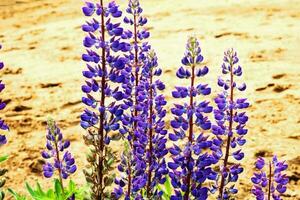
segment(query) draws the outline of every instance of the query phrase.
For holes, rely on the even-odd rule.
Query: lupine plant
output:
[[[195,37],[190,37],[186,46],[186,51],[181,63],[186,67],[180,67],[176,74],[179,79],[187,79],[191,82],[189,86],[177,86],[175,91],[172,92],[172,96],[177,99],[181,99],[182,104],[175,104],[171,111],[175,118],[170,122],[174,132],[169,134],[170,140],[174,141],[174,146],[169,149],[172,156],[173,161],[168,163],[170,170],[169,176],[170,176],[172,185],[176,193],[171,196],[171,200],[187,200],[192,198],[201,199],[207,199],[209,188],[205,183],[206,180],[215,180],[217,176],[215,172],[212,170],[211,165],[216,163],[218,160],[208,149],[212,147],[212,142],[204,131],[210,130],[211,126],[211,123],[206,114],[211,113],[213,109],[205,99],[200,101],[197,97],[210,95],[211,91],[210,87],[204,83],[196,84],[196,78],[205,76],[209,71],[206,66],[200,66],[203,60],[203,56],[201,54],[201,50],[199,42]],[[184,99],[188,98],[188,101],[184,103]]]
[[[214,117],[217,124],[212,126],[212,133],[215,134],[219,141],[219,151],[222,149],[223,143],[225,147],[225,152],[219,153],[225,158],[221,161],[220,174],[221,178],[217,186],[219,190],[218,199],[229,199],[230,197],[238,192],[234,184],[238,179],[239,175],[244,171],[239,161],[244,158],[244,154],[240,148],[247,142],[244,137],[247,133],[245,126],[248,119],[246,112],[242,111],[242,110],[250,106],[246,98],[237,98],[236,96],[235,90],[244,91],[246,87],[245,83],[240,85],[235,81],[235,77],[240,77],[242,74],[242,69],[240,65],[238,65],[239,60],[236,52],[232,49],[230,49],[224,53],[223,63],[221,67],[223,76],[229,76],[226,78],[218,77],[218,85],[222,88],[222,92],[214,100],[218,107],[214,111]],[[238,163],[229,163],[229,158],[233,157]]]
[[[0,146],[2,146],[7,143],[7,140],[5,134],[2,134],[3,131],[8,131],[9,129],[8,125],[4,122],[4,120],[0,118],[0,131],[1,129],[0,138]],[[4,199],[5,195],[1,188],[5,185],[5,179],[3,178],[1,178],[0,183],[0,199]],[[6,107],[6,103],[1,99],[0,100],[0,110],[2,110]],[[5,84],[1,82],[3,81],[1,79],[0,81],[0,92],[1,94],[5,87]],[[6,174],[7,170],[5,169],[0,169],[0,177]],[[1,156],[0,159],[0,163],[1,163],[7,159],[7,156]],[[0,62],[0,69],[1,71],[4,67],[4,64],[1,60]],[[1,44],[0,46],[0,50],[2,48]]]
[[[26,185],[32,200],[81,200],[86,199],[99,200],[110,199],[141,200],[145,199],[182,200],[205,200],[215,195],[218,200],[234,200],[238,191],[236,184],[240,175],[244,170],[240,162],[244,157],[241,147],[247,142],[244,137],[247,133],[246,124],[249,118],[244,110],[249,107],[248,100],[236,92],[246,90],[246,83],[238,84],[236,79],[242,75],[242,70],[236,53],[232,48],[225,52],[221,68],[224,78],[219,77],[217,83],[223,89],[214,100],[216,108],[210,105],[211,88],[201,79],[207,75],[210,69],[204,65],[199,42],[195,36],[188,39],[184,56],[181,61],[183,66],[176,71],[176,76],[189,84],[176,87],[171,96],[178,101],[170,110],[173,116],[170,122],[171,130],[169,134],[166,127],[165,118],[168,112],[165,108],[167,101],[161,92],[166,87],[159,77],[163,72],[158,66],[158,58],[147,41],[151,34],[145,27],[147,20],[144,16],[139,0],[128,0],[127,15],[122,19],[122,12],[115,1],[105,4],[103,0],[94,0],[95,2],[87,1],[81,9],[88,20],[81,26],[85,36],[83,42],[86,52],[81,55],[86,67],[82,72],[85,82],[81,88],[83,95],[82,99],[85,109],[81,115],[80,126],[87,131],[83,138],[90,151],[87,157],[88,165],[84,171],[89,189],[85,187],[77,188],[72,179],[66,187],[64,181],[77,170],[74,157],[68,150],[71,142],[63,139],[63,135],[53,119],[49,119],[46,138],[46,150],[41,153],[46,162],[43,166],[43,174],[45,178],[58,177],[53,179],[54,189],[44,189],[38,182],[36,188]],[[275,155],[267,164],[264,158],[259,158],[256,162],[256,171],[251,179],[254,184],[251,191],[257,200],[280,200],[282,195],[286,192],[289,179],[284,172],[288,167],[285,162],[280,162]],[[121,140],[124,144],[117,169],[121,175],[115,175],[114,161],[117,160],[117,154],[111,148],[114,140]],[[8,141],[2,132],[10,130],[0,117],[0,147]],[[16,200],[26,200],[27,197],[8,189]],[[4,109],[7,104],[0,98],[0,110]],[[0,94],[5,87],[0,79]],[[0,170],[0,176],[5,174],[7,170]],[[173,143],[167,148],[168,138]],[[6,181],[0,180],[0,189]],[[1,190],[0,199],[4,199],[4,194]],[[0,163],[8,157],[0,157]],[[5,65],[0,62],[0,71]],[[212,113],[215,121],[211,122]]]
[[[256,171],[251,179],[251,180],[254,185],[251,191],[255,196],[257,200],[282,200],[281,195],[286,192],[287,188],[287,184],[289,180],[286,174],[283,173],[288,167],[284,160],[283,162],[278,161],[277,156],[274,156],[272,160],[267,163],[266,162],[264,158],[260,157],[258,158],[255,164],[255,168],[257,169],[257,173]],[[265,172],[264,168],[266,168]]]
[[[36,185],[37,185],[35,190],[26,182],[26,187],[31,196],[32,199],[37,200],[43,199],[44,200],[50,200],[54,199],[59,200],[72,200],[79,199],[83,199],[82,191],[78,189],[73,181],[70,181],[68,187],[64,187],[63,183],[63,179],[66,179],[77,170],[74,159],[69,151],[65,151],[70,145],[70,141],[63,139],[63,135],[60,130],[57,126],[54,120],[49,119],[47,123],[46,146],[46,150],[42,151],[41,155],[45,159],[50,161],[43,165],[43,174],[45,178],[51,178],[55,173],[58,175],[58,179],[54,179],[54,190],[52,189],[45,191],[37,181]],[[26,196],[21,195],[17,193],[11,189],[9,189],[10,193],[14,196],[16,200],[26,200]]]
[[[85,16],[89,17],[89,20],[82,26],[82,30],[87,34],[83,42],[84,45],[87,49],[87,53],[82,54],[82,58],[87,64],[87,69],[83,71],[83,75],[86,79],[86,83],[81,87],[85,95],[82,100],[87,107],[81,117],[81,126],[88,131],[84,141],[91,147],[91,153],[88,157],[89,167],[85,172],[87,180],[92,186],[92,199],[99,199],[110,198],[110,193],[105,189],[112,184],[114,177],[109,173],[112,169],[112,165],[115,158],[111,148],[109,146],[111,139],[115,139],[111,135],[119,129],[119,121],[124,111],[117,102],[124,98],[122,91],[120,91],[118,85],[125,81],[125,76],[122,72],[127,61],[126,57],[120,56],[120,52],[126,52],[130,49],[130,45],[122,41],[123,29],[116,19],[121,17],[122,13],[114,1],[105,6],[103,0],[100,0],[100,3],[86,2],[82,10]]]
[[[52,160],[52,162],[47,162],[43,166],[43,173],[46,178],[51,178],[55,172],[56,171],[57,171],[59,179],[59,181],[61,185],[62,193],[64,193],[63,179],[66,179],[77,170],[77,166],[75,164],[75,160],[72,155],[69,151],[65,151],[70,145],[70,141],[68,140],[63,141],[63,135],[58,127],[54,121],[55,120],[49,119],[48,121],[48,125],[46,138],[47,138],[46,146],[46,150],[42,152],[42,157],[47,160]]]
[[[64,140],[63,135],[53,119],[49,119],[47,122],[46,147],[46,150],[42,151],[41,155],[47,162],[43,166],[43,174],[46,179],[53,177],[55,174],[59,177],[54,179],[54,189],[46,189],[46,192],[39,182],[36,183],[36,188],[32,188],[27,182],[26,187],[32,199],[37,200],[54,200],[52,199],[61,200],[73,200],[78,199],[83,200],[87,196],[85,187],[79,188],[76,185],[72,180],[70,180],[68,186],[64,186],[63,180],[68,179],[70,175],[74,174],[77,169],[75,162],[75,160],[70,152],[66,151],[70,145],[70,140]],[[13,196],[16,200],[25,200],[28,198],[26,196],[19,194],[12,189],[8,188],[9,191]]]

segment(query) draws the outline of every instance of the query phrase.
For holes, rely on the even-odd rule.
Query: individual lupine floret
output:
[[[168,166],[170,170],[169,175],[175,191],[171,198],[172,200],[203,199],[207,199],[208,193],[210,188],[204,183],[208,180],[215,180],[217,176],[210,166],[218,161],[209,150],[212,146],[212,142],[205,133],[196,134],[196,132],[210,130],[211,126],[211,122],[206,115],[212,112],[212,106],[210,106],[208,101],[204,100],[200,102],[196,101],[196,97],[209,95],[212,92],[208,85],[203,83],[196,85],[195,79],[206,75],[209,71],[206,66],[198,67],[203,62],[203,57],[201,54],[201,49],[198,41],[194,36],[188,39],[186,48],[186,52],[182,60],[182,64],[186,67],[180,67],[176,74],[179,79],[190,79],[190,87],[176,87],[172,94],[173,98],[179,98],[182,102],[186,97],[188,101],[181,104],[175,104],[171,111],[175,118],[170,122],[175,133],[170,133],[169,136],[170,140],[174,141],[174,145],[169,150],[172,156],[173,161],[168,163]],[[184,147],[180,147],[183,142]]]
[[[284,160],[283,162],[278,161],[277,156],[274,156],[271,162],[270,160],[269,163],[265,163],[264,159],[260,157],[257,160],[255,164],[256,171],[251,179],[252,183],[254,184],[252,189],[251,191],[253,195],[255,195],[257,200],[282,200],[281,195],[286,192],[287,188],[287,185],[289,180],[286,174],[283,173],[288,167]],[[264,168],[266,168],[265,172]]]
[[[105,189],[112,184],[114,178],[111,174],[113,161],[116,159],[109,145],[111,140],[121,138],[119,137],[113,137],[115,132],[117,132],[120,126],[120,120],[123,114],[124,108],[117,102],[123,100],[125,94],[119,89],[119,85],[125,82],[126,74],[124,70],[129,58],[123,57],[121,53],[129,51],[131,47],[128,43],[124,42],[122,38],[124,31],[117,19],[121,17],[122,13],[114,1],[104,5],[103,0],[100,0],[100,3],[87,2],[82,9],[85,16],[90,17],[88,21],[82,26],[82,30],[87,33],[83,43],[87,49],[86,53],[82,55],[82,59],[87,63],[87,68],[83,71],[83,75],[86,79],[86,83],[82,86],[82,90],[85,94],[82,101],[87,107],[81,116],[81,126],[88,132],[85,138],[86,145],[90,145],[91,153],[88,157],[89,166],[85,173],[87,180],[91,185],[92,195],[92,199],[99,199],[110,198],[110,192]]]
[[[58,127],[55,122],[51,119],[49,119],[47,123],[47,133],[46,138],[47,140],[46,144],[46,148],[47,150],[42,151],[42,157],[47,160],[49,160],[43,166],[43,173],[46,178],[51,178],[54,174],[56,171],[58,174],[59,179],[62,189],[63,190],[64,190],[63,183],[63,179],[66,179],[77,170],[76,163],[75,165],[75,160],[72,155],[69,151],[66,151],[70,145],[70,141],[66,140],[63,139],[63,135]]]
[[[222,88],[222,92],[214,100],[217,106],[214,110],[214,117],[216,121],[216,124],[212,126],[212,131],[216,136],[216,142],[214,147],[218,153],[217,156],[221,159],[224,155],[224,161],[220,167],[220,173],[221,179],[217,186],[215,187],[219,189],[218,199],[229,199],[230,197],[238,192],[234,184],[238,179],[239,174],[243,173],[243,169],[239,162],[245,156],[240,147],[247,143],[244,137],[247,133],[247,129],[245,127],[248,120],[246,113],[242,110],[250,106],[246,98],[235,98],[235,90],[244,91],[246,87],[245,83],[238,85],[233,78],[242,76],[242,68],[238,64],[239,60],[236,52],[231,49],[224,53],[224,62],[221,67],[223,75],[228,75],[229,77],[225,79],[221,77],[218,78],[218,85]],[[233,157],[238,163],[229,164],[229,158]],[[225,146],[225,152],[221,151],[224,144]],[[233,152],[229,151],[234,148]]]

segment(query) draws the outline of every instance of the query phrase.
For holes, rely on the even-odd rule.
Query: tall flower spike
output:
[[[217,161],[208,149],[212,147],[212,141],[209,140],[205,133],[196,134],[194,132],[211,130],[211,123],[206,114],[211,113],[213,108],[209,104],[209,102],[205,101],[197,102],[196,98],[200,96],[206,96],[210,94],[211,90],[208,85],[203,83],[196,85],[195,81],[197,77],[205,76],[208,72],[208,68],[206,66],[202,67],[197,67],[203,62],[203,57],[201,54],[201,49],[198,40],[194,37],[190,37],[187,43],[186,52],[182,60],[182,64],[186,67],[180,67],[176,74],[179,79],[190,79],[190,87],[176,87],[176,90],[171,93],[174,98],[184,99],[188,98],[187,102],[180,104],[175,104],[171,111],[175,118],[170,122],[174,132],[169,135],[169,139],[174,141],[174,145],[169,150],[172,156],[173,161],[168,163],[170,170],[169,175],[175,191],[171,198],[173,200],[203,199],[207,199],[209,189],[204,182],[217,179],[216,173],[212,170],[211,165],[216,163]],[[183,148],[180,148],[181,144],[184,144]]]
[[[138,191],[142,189],[146,184],[146,179],[140,177],[145,174],[146,165],[145,156],[145,151],[148,138],[147,137],[147,125],[148,111],[146,97],[147,99],[147,92],[144,84],[146,80],[142,72],[145,65],[147,53],[151,47],[145,40],[150,36],[149,32],[142,27],[147,23],[147,19],[142,16],[142,9],[138,0],[129,0],[128,7],[126,11],[130,17],[124,17],[124,23],[129,24],[130,30],[124,31],[122,38],[130,41],[131,45],[131,49],[126,57],[131,61],[126,66],[124,70],[126,74],[125,82],[121,85],[124,91],[124,103],[122,107],[127,110],[124,114],[122,120],[122,125],[120,132],[126,137],[131,149],[123,153],[123,158],[128,160],[120,163],[119,169],[127,168],[125,171],[119,170],[124,176],[122,180],[118,179],[114,181],[119,185],[115,190],[114,195],[115,198],[120,198],[124,192],[126,198],[131,198],[139,196]],[[122,188],[122,193],[120,192]]]
[[[146,63],[142,72],[144,81],[142,80],[145,86],[146,93],[147,95],[146,106],[145,106],[148,112],[147,126],[146,127],[147,140],[140,142],[145,142],[141,146],[146,147],[146,154],[143,159],[146,161],[147,165],[145,177],[141,176],[141,178],[145,178],[147,180],[147,184],[145,188],[147,198],[152,199],[161,195],[162,193],[156,189],[158,184],[162,184],[165,182],[168,171],[164,157],[165,157],[168,152],[166,147],[167,137],[167,131],[165,127],[165,123],[164,119],[166,115],[166,111],[164,107],[167,103],[164,96],[159,94],[159,91],[165,89],[165,85],[158,79],[155,80],[155,77],[161,76],[162,70],[158,66],[157,58],[155,52],[152,50],[148,52]]]
[[[283,173],[288,167],[284,160],[283,162],[278,161],[277,157],[275,156],[274,156],[272,161],[268,162],[270,163],[265,163],[264,159],[260,157],[256,162],[255,166],[257,170],[254,174],[251,180],[254,185],[251,191],[255,196],[257,200],[281,200],[281,195],[286,192],[287,188],[287,185],[289,180],[286,174]],[[264,168],[266,168],[265,172]]]
[[[212,131],[216,136],[215,150],[220,153],[214,155],[220,159],[224,156],[224,161],[220,168],[220,174],[221,178],[220,183],[218,183],[219,192],[218,199],[222,200],[227,199],[238,192],[234,184],[238,179],[239,174],[243,172],[243,169],[238,161],[243,160],[244,154],[241,149],[241,148],[245,143],[244,135],[248,134],[245,126],[248,119],[246,113],[242,110],[250,106],[246,98],[239,98],[235,99],[235,90],[244,91],[246,87],[245,83],[239,85],[235,82],[234,78],[242,75],[242,69],[238,64],[239,59],[236,52],[231,49],[224,53],[224,62],[221,67],[224,75],[230,76],[226,79],[219,77],[218,84],[223,90],[214,100],[218,107],[214,111],[214,117],[216,121],[216,124],[212,126]],[[232,157],[238,162],[234,164],[229,164],[229,158]],[[225,153],[222,152],[222,146],[225,145]],[[235,150],[231,153],[230,149],[234,149]]]
[[[70,141],[66,140],[63,139],[63,135],[60,130],[52,119],[49,119],[47,123],[48,127],[47,128],[47,133],[46,137],[47,141],[46,144],[46,148],[47,149],[42,152],[42,157],[47,160],[50,160],[43,165],[43,173],[46,178],[51,178],[55,172],[56,171],[58,172],[59,180],[61,184],[63,190],[64,190],[63,183],[63,179],[66,179],[77,170],[77,168],[75,164],[75,160],[69,151],[65,151],[70,145]]]
[[[127,117],[129,117],[131,122],[128,124],[127,122],[123,123],[124,128],[123,130],[123,134],[128,133],[127,137],[133,148],[133,143],[135,136],[133,130],[137,129],[138,123],[137,117],[142,109],[142,104],[139,104],[143,97],[138,93],[142,93],[143,87],[140,88],[139,84],[142,77],[141,70],[145,64],[146,56],[151,47],[145,40],[150,36],[149,32],[142,27],[148,22],[146,18],[142,16],[142,9],[140,6],[139,0],[129,0],[128,7],[126,11],[129,16],[124,18],[124,23],[129,24],[132,30],[127,30],[123,32],[122,38],[130,41],[131,47],[129,53],[126,57],[130,60],[127,64],[123,73],[127,73],[126,80],[122,86],[125,94],[125,99],[123,107],[126,107],[132,109]]]
[[[124,30],[118,22],[122,14],[114,0],[106,5],[104,5],[103,0],[99,3],[87,2],[82,9],[85,16],[90,17],[88,21],[82,26],[82,30],[87,33],[82,44],[87,48],[87,52],[82,55],[82,59],[86,62],[87,68],[83,71],[83,75],[86,79],[85,84],[81,87],[84,94],[82,101],[87,107],[81,116],[81,126],[88,132],[85,138],[86,145],[90,145],[91,153],[88,157],[89,169],[85,171],[87,181],[91,184],[92,198],[96,200],[110,198],[110,193],[105,189],[112,184],[114,178],[111,173],[113,161],[115,157],[109,145],[111,140],[121,138],[112,136],[120,128],[120,120],[123,114],[124,109],[118,102],[124,99],[125,95],[118,87],[120,84],[125,83],[126,74],[124,69],[129,59],[122,56],[122,52],[126,52],[130,50],[131,46],[123,41]]]

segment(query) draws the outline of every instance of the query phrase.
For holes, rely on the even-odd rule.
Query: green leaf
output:
[[[169,176],[166,176],[166,180],[164,184],[162,185],[158,184],[160,185],[157,186],[158,190],[163,191],[163,194],[162,199],[165,200],[169,200],[172,194],[172,187],[171,183],[170,178]]]
[[[54,189],[49,189],[46,194],[47,197],[54,199],[55,198],[55,194],[53,190]]]
[[[8,170],[6,169],[0,169],[0,176],[2,176],[8,172]]]
[[[4,155],[6,156],[1,156],[0,159],[0,163],[8,159],[8,155]]]
[[[69,191],[75,191],[76,190],[76,186],[74,182],[71,180],[69,182]]]
[[[8,192],[12,194],[12,195],[15,199],[16,200],[26,200],[26,197],[21,195],[20,195],[10,188],[8,188]]]
[[[64,195],[63,192],[62,187],[59,180],[55,178],[54,183],[54,189],[43,190],[40,184],[36,182],[36,188],[32,188],[28,183],[26,183],[26,187],[31,196],[30,200],[65,200],[74,194],[76,196],[76,200],[81,200],[92,199],[90,198],[89,197],[89,192],[88,194],[89,189],[88,185],[83,186],[81,187],[77,187],[75,183],[71,180],[70,179],[68,187],[64,187]],[[23,196],[18,195],[18,194],[11,189],[9,189],[9,192],[14,196],[15,200],[25,200],[27,199]]]
[[[0,193],[0,199],[3,200],[4,200],[5,196],[5,194],[2,190]]]
[[[57,194],[61,194],[62,192],[62,186],[59,180],[57,179],[55,179],[54,188],[55,186],[55,193]]]
[[[34,197],[36,196],[36,194],[29,184],[27,183],[26,182],[26,187],[31,196]]]
[[[41,186],[37,181],[37,191],[36,192],[41,196],[45,196],[46,195],[44,191],[42,190]]]
[[[165,185],[165,188],[168,195],[171,196],[172,192],[172,188],[171,181],[169,176],[167,176],[166,179],[166,181],[164,185]]]
[[[114,160],[113,156],[112,158],[109,159],[107,163],[108,166],[111,166],[113,164]]]
[[[26,182],[26,187],[31,196],[34,200],[54,200],[54,199],[56,200],[54,193],[52,189],[48,190],[46,193],[44,192],[39,184],[40,183],[37,183],[37,187],[35,191],[32,187],[31,189],[31,186],[27,183]]]
[[[1,188],[5,185],[6,181],[4,178],[0,180],[0,188]]]

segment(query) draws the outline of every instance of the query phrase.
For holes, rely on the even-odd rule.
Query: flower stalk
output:
[[[150,96],[149,101],[150,103],[149,108],[149,112],[148,123],[151,125],[153,124],[153,88],[152,86],[153,82],[152,69],[149,76],[150,84],[150,89],[149,94]],[[153,130],[152,126],[149,128],[148,132],[149,142],[148,155],[149,153],[149,166],[153,165],[152,164],[153,154],[153,139],[152,141],[153,134]],[[146,192],[148,197],[152,196],[151,195],[151,187],[152,173],[152,169],[153,168],[149,167],[148,176],[147,187]]]
[[[71,174],[74,174],[78,167],[75,164],[75,160],[69,151],[65,151],[70,145],[70,141],[63,139],[63,135],[53,119],[49,119],[47,122],[48,128],[47,126],[47,131],[46,140],[47,138],[46,146],[46,150],[42,151],[42,157],[47,160],[51,160],[43,165],[43,173],[46,178],[51,178],[57,169],[59,181],[62,190],[63,196],[66,195],[64,186],[63,179],[67,179]],[[64,155],[61,157],[61,153]],[[52,163],[51,161],[52,158]]]
[[[269,180],[268,187],[269,185],[268,192],[268,200],[271,200],[271,194],[272,180],[272,166],[270,160],[269,163]]]
[[[225,200],[229,199],[238,192],[233,183],[238,180],[239,174],[243,172],[243,169],[239,163],[235,164],[236,163],[229,164],[229,158],[232,157],[237,161],[244,159],[244,154],[241,148],[231,153],[231,150],[243,145],[247,142],[244,138],[248,131],[245,127],[248,118],[245,112],[238,112],[250,106],[246,98],[242,98],[234,99],[235,92],[234,94],[235,89],[242,91],[246,90],[246,85],[244,83],[239,85],[235,82],[234,77],[238,77],[242,75],[242,68],[238,64],[239,60],[236,53],[231,49],[224,53],[224,62],[221,67],[222,71],[222,74],[230,76],[225,80],[221,77],[218,78],[218,84],[223,90],[214,100],[218,107],[214,111],[214,117],[216,121],[216,124],[212,126],[212,132],[215,134],[217,142],[215,148],[217,152],[216,157],[220,160],[224,156],[223,162],[220,168],[220,173],[221,179],[219,183],[216,183],[215,189],[219,188],[218,197],[219,200]],[[225,142],[225,153],[223,155],[222,147]]]
[[[186,67],[180,67],[176,74],[179,79],[189,79],[191,84],[187,87],[181,86],[175,88],[177,89],[171,93],[174,98],[183,99],[188,98],[187,103],[179,104],[175,104],[171,111],[175,118],[170,122],[174,132],[169,134],[169,139],[174,141],[174,145],[168,150],[172,155],[172,160],[174,161],[167,163],[170,170],[169,174],[175,194],[171,195],[171,199],[182,199],[187,200],[192,198],[201,199],[206,199],[208,196],[209,188],[204,183],[209,180],[214,180],[217,178],[216,173],[212,170],[211,165],[215,164],[218,160],[214,157],[214,143],[203,132],[196,135],[194,126],[203,131],[211,130],[211,122],[205,114],[212,113],[212,106],[210,106],[208,101],[197,102],[196,97],[209,95],[211,91],[207,84],[199,84],[196,86],[195,78],[205,76],[208,72],[207,66],[199,67],[203,60],[200,45],[198,41],[195,37],[190,37],[187,43],[185,55],[182,60],[182,64]],[[179,147],[176,142],[181,140],[184,144],[183,148]]]
[[[191,175],[191,171],[192,170],[188,169],[187,180],[187,190],[184,195],[184,200],[188,200],[189,198],[190,193]],[[193,115],[191,115],[189,119],[189,134],[188,139],[191,144],[193,143],[193,123],[194,125],[193,119]],[[195,71],[195,66],[193,63],[192,67],[191,78],[191,82],[190,86],[191,90],[194,90]],[[195,109],[193,107],[194,102],[193,99],[193,94],[191,91],[190,96],[190,105],[189,105],[191,110]],[[189,164],[191,161],[192,154],[193,153],[189,152],[188,161]],[[194,58],[193,59],[194,61]]]
[[[165,177],[168,172],[165,161],[165,155],[169,152],[166,148],[166,132],[164,118],[166,114],[164,107],[167,104],[163,95],[159,95],[158,91],[165,89],[165,85],[157,78],[154,82],[154,77],[158,77],[161,75],[162,71],[158,66],[157,58],[155,52],[151,49],[147,55],[146,64],[143,70],[145,88],[147,95],[146,108],[148,111],[148,122],[146,134],[147,140],[146,139],[143,146],[146,150],[146,154],[143,158],[146,164],[146,168],[145,173],[148,175],[145,177],[147,180],[147,184],[145,185],[146,195],[149,199],[160,196],[162,192],[157,190],[157,185],[165,183]]]
[[[233,102],[234,94],[234,87],[233,82],[234,84],[233,77],[233,62],[232,57],[229,58],[230,72],[230,100],[231,104]],[[228,134],[227,138],[225,154],[224,162],[223,166],[225,170],[227,169],[227,165],[230,151],[231,135],[232,134]],[[225,176],[221,176],[221,182],[219,190],[219,196],[221,200],[223,199],[224,190],[225,180]],[[231,133],[232,133],[233,115],[233,109],[231,106],[229,109],[229,125],[228,132]]]

